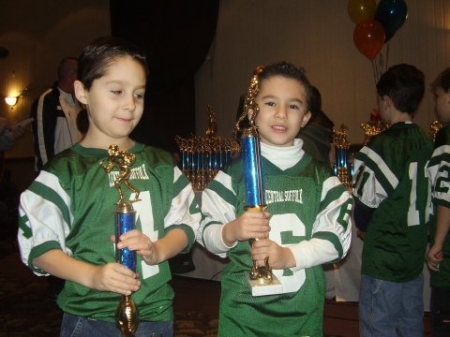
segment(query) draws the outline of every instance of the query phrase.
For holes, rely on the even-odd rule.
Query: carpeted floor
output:
[[[24,266],[19,259],[18,253],[10,243],[0,241],[0,337],[59,337],[59,328],[62,315],[55,302],[49,298],[47,288],[47,279],[35,276]],[[216,337],[217,333],[220,286],[220,282],[195,279],[185,277],[175,276],[171,283],[176,293],[174,302],[175,318],[174,328],[176,337]],[[324,335],[328,337],[359,337],[358,324],[357,303],[350,303],[330,301],[326,301],[324,323]],[[424,319],[425,329],[425,336],[431,336],[429,328],[429,317],[427,314]]]
[[[0,266],[1,270],[0,279],[0,337],[59,337],[59,330],[62,314],[54,300],[50,299],[47,289],[47,282],[45,278],[34,276],[20,261],[17,252],[13,252],[10,244],[0,243]],[[216,282],[198,281],[201,288],[209,288],[208,293],[215,298],[204,299],[196,302],[190,300],[189,307],[194,310],[187,310],[184,298],[175,299],[174,306],[175,316],[175,337],[194,337],[199,336],[216,337],[218,323],[216,310],[205,310],[204,306],[217,307],[220,285]],[[188,288],[192,290],[192,280],[180,278],[175,278],[172,282],[176,292],[178,288]],[[212,303],[201,302],[206,300]],[[204,307],[195,307],[200,304]]]

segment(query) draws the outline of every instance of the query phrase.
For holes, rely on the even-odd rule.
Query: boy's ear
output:
[[[305,125],[306,126],[310,119],[312,115],[310,111],[308,111],[304,116],[302,122],[301,127],[302,129]]]
[[[387,108],[393,106],[393,104],[392,100],[389,96],[385,95],[383,95],[382,99],[384,105],[385,103],[385,108]]]
[[[83,104],[88,104],[87,95],[87,90],[85,90],[84,85],[78,80],[77,79],[74,83],[74,92],[77,99]]]

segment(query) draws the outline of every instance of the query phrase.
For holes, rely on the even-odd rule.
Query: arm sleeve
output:
[[[174,225],[179,225],[185,232],[188,238],[189,242],[188,246],[181,253],[185,253],[189,251],[195,241],[196,235],[198,231],[201,218],[201,213],[192,186],[187,179],[182,173],[179,168],[175,166],[174,169],[174,196],[172,200],[170,209],[164,220],[165,228],[169,230],[173,228]]]
[[[222,229],[225,224],[236,219],[236,212],[234,204],[236,199],[236,195],[232,187],[232,180],[230,176],[220,170],[214,179],[202,193],[202,208],[203,218],[200,225],[200,230],[197,236],[197,241],[209,251],[221,257],[225,258],[229,249],[233,248],[226,245],[222,239]],[[222,198],[217,191],[221,191],[226,197]]]
[[[312,238],[301,242],[290,247],[296,261],[296,266],[293,270],[297,270],[307,268],[318,265],[339,261],[345,257],[350,247],[351,241],[352,217],[353,199],[340,182],[337,177],[330,177],[324,183],[322,189],[320,212],[316,218],[313,228]]]
[[[73,218],[69,208],[70,202],[68,195],[61,187],[56,176],[45,171],[41,171],[39,175],[29,188],[21,194],[19,209],[19,223],[18,240],[22,262],[28,266],[36,275],[48,275],[43,271],[35,267],[32,264],[33,259],[43,254],[52,249],[61,249],[67,254],[71,256],[72,252],[65,246],[65,239],[69,231],[69,224]]]

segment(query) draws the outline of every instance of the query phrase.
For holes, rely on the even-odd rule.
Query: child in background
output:
[[[433,336],[439,337],[450,336],[450,238],[448,234],[450,227],[450,175],[448,174],[450,169],[450,89],[450,67],[439,74],[432,84],[432,89],[435,99],[435,110],[438,118],[445,126],[436,134],[434,151],[428,167],[428,172],[432,187],[432,195],[434,207],[434,214],[431,228],[430,243],[431,247],[427,255],[428,265],[430,272],[431,294],[431,301],[430,306],[432,318],[432,330]]]
[[[115,323],[115,311],[123,295],[131,295],[138,309],[140,323],[135,336],[173,336],[173,291],[168,283],[171,277],[167,259],[189,249],[194,241],[201,215],[189,181],[174,164],[170,153],[135,142],[128,136],[142,117],[147,74],[147,65],[144,54],[131,43],[117,38],[108,37],[98,39],[84,49],[79,60],[78,79],[75,83],[75,93],[78,100],[86,106],[89,122],[87,133],[81,142],[59,154],[46,166],[28,189],[22,194],[20,208],[21,222],[18,236],[22,260],[37,275],[54,275],[67,281],[57,300],[64,314],[60,336],[122,336]],[[132,203],[136,214],[136,229],[121,235],[117,248],[111,241],[114,232],[116,203],[120,197],[114,183],[117,169],[107,174],[100,164],[108,159],[108,149],[111,144],[119,145],[119,149],[135,154],[136,160],[131,168],[130,183],[140,191],[139,201]],[[115,261],[115,249],[127,248],[137,253],[136,273]],[[124,188],[124,200],[134,200],[134,194]]]
[[[359,305],[360,335],[365,337],[394,336],[423,337],[423,275],[424,259],[427,242],[427,224],[430,213],[430,189],[426,174],[426,166],[432,151],[432,138],[412,121],[424,94],[424,74],[413,66],[405,64],[390,67],[381,77],[376,86],[381,119],[391,127],[373,137],[354,157],[355,169],[353,194],[356,201],[354,213],[354,219],[364,241],[362,257],[362,276],[360,288]]]
[[[211,252],[231,260],[221,276],[222,288],[219,323],[219,336],[322,336],[325,284],[322,264],[337,261],[344,257],[350,245],[352,198],[337,178],[331,174],[331,168],[319,163],[303,151],[301,139],[295,138],[311,117],[310,104],[311,86],[303,70],[283,61],[265,67],[259,76],[259,92],[255,100],[260,110],[254,122],[258,128],[261,144],[263,183],[268,208],[265,212],[245,211],[244,173],[242,160],[237,160],[217,175],[202,195],[202,212],[204,216],[198,241]],[[248,279],[253,260],[263,267],[266,258],[283,287],[283,294],[253,297]],[[251,248],[248,239],[259,238]],[[249,119],[252,113],[250,108],[247,112]]]

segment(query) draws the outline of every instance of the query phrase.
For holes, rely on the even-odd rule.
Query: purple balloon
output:
[[[406,20],[408,13],[407,5],[404,0],[381,0],[378,5],[376,11],[375,20],[379,22],[382,26],[385,32],[385,43],[389,41],[394,35],[397,30],[403,25]]]

